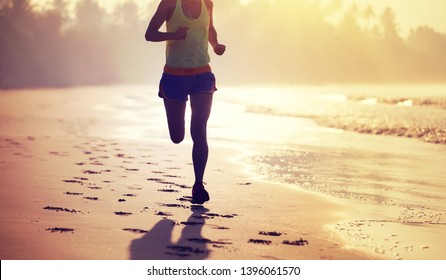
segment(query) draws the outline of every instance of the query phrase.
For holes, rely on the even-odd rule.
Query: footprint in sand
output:
[[[129,212],[118,211],[120,212],[114,212],[115,215],[122,216],[128,216],[133,214]]]
[[[196,215],[192,217],[195,219],[202,219],[200,220],[207,219],[212,219],[220,217],[220,218],[224,218],[228,219],[233,218],[237,216],[236,214],[222,215],[214,213],[201,213],[200,215]]]
[[[156,178],[147,178],[147,181],[158,182],[162,181],[162,179]]]
[[[163,177],[174,178],[183,178],[181,176],[173,175],[165,174],[167,175],[163,175]]]
[[[170,213],[168,212],[164,212],[158,211],[160,212],[156,212],[157,217],[158,216],[162,216],[167,217],[174,216]]]
[[[276,236],[277,237],[282,235],[282,233],[278,232],[275,231],[271,232],[260,231],[259,234],[260,235],[272,236]]]
[[[175,183],[174,182],[164,181],[160,180],[162,181],[158,181],[158,183],[168,185],[175,185]]]
[[[86,181],[90,179],[83,177],[73,177],[74,179],[82,181]]]
[[[67,180],[63,180],[63,182],[68,183],[74,183],[83,184],[83,182],[78,180],[75,180],[69,179]]]
[[[83,195],[83,193],[73,192],[66,192],[63,194],[75,196],[79,196]]]
[[[91,175],[101,174],[101,172],[100,171],[86,170],[81,171],[85,174],[93,174]]]
[[[231,228],[220,226],[216,226],[215,225],[211,226],[213,229],[222,230],[228,230]]]
[[[189,246],[181,246],[177,245],[175,246],[168,246],[166,247],[174,252],[166,252],[167,255],[172,255],[180,257],[186,257],[190,256],[190,254],[200,255],[201,254],[206,254],[210,252],[206,250],[202,250],[198,248],[194,248]]]
[[[122,230],[138,234],[142,234],[147,233],[150,231],[140,229],[130,228],[125,228]]]
[[[180,208],[187,209],[191,207],[189,207],[184,205],[178,204],[169,204],[159,203],[159,205],[163,207],[174,208]]]
[[[192,197],[190,196],[185,196],[181,198],[176,199],[179,201],[184,202],[190,202],[191,204],[192,200]]]
[[[140,170],[136,168],[135,168],[126,168],[126,171],[131,171],[136,172]]]
[[[70,232],[73,233],[74,231],[74,229],[70,228],[55,227],[53,228],[49,228],[45,230],[48,231],[49,231],[53,233],[57,232],[62,233]]]
[[[66,152],[50,151],[49,154],[51,155],[58,156],[67,157],[69,154]]]
[[[73,213],[77,213],[81,212],[81,211],[73,209],[64,208],[62,207],[47,206],[42,208],[45,210],[46,210],[58,212],[64,212]]]
[[[258,244],[265,245],[269,245],[273,242],[269,240],[255,239],[249,239],[248,243]]]
[[[303,240],[301,237],[301,239],[293,241],[290,241],[286,240],[282,242],[282,244],[296,246],[302,246],[309,245],[309,242],[307,240]]]
[[[170,189],[159,189],[156,191],[162,192],[173,193],[180,192],[178,190]]]
[[[98,201],[100,199],[97,197],[83,197],[83,199],[94,201]]]
[[[204,244],[208,244],[215,248],[222,249],[226,248],[226,245],[232,245],[232,242],[226,241],[213,241],[209,239],[203,238],[190,238],[185,240],[193,243]]]

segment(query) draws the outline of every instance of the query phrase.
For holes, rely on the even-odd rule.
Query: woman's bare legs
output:
[[[203,179],[209,153],[207,139],[207,124],[211,111],[213,95],[204,93],[202,94],[196,94],[190,96],[192,114],[191,119],[191,135],[193,142],[192,156],[194,167],[195,179],[194,188],[203,188]]]
[[[211,111],[213,96],[212,94],[204,93],[194,94],[190,96],[190,104],[192,113],[191,120],[191,125],[190,129],[193,142],[192,156],[195,178],[195,182],[192,191],[193,196],[199,190],[204,189],[203,180],[209,152],[207,140],[207,124]],[[185,131],[185,116],[186,102],[175,102],[164,100],[171,141],[178,144],[184,139]],[[209,200],[208,194],[204,193],[204,198],[198,200],[199,203]]]

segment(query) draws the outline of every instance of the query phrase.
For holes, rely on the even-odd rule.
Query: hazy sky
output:
[[[216,69],[226,73],[226,82],[241,83],[256,83],[262,81],[269,83],[347,83],[355,82],[445,81],[446,65],[444,38],[446,34],[446,21],[443,17],[446,10],[446,0],[225,0],[213,0],[216,8],[215,15],[220,42],[227,44],[228,51],[224,59],[215,56],[212,62]],[[61,40],[77,42],[82,47],[81,51],[59,43],[62,53],[77,53],[79,58],[73,59],[66,65],[68,80],[78,78],[71,69],[83,69],[83,60],[90,59],[89,54],[99,54],[99,48],[108,47],[103,56],[95,57],[97,69],[91,67],[79,73],[89,82],[90,76],[103,80],[119,77],[124,81],[139,81],[158,78],[158,70],[165,62],[165,44],[147,44],[142,35],[151,16],[160,0],[134,0],[140,8],[141,22],[132,21],[127,25],[104,28],[101,37],[84,28],[88,23],[90,13],[84,13],[84,26],[73,26],[75,38],[54,35],[56,44]],[[395,26],[404,37],[408,35],[408,31],[419,26],[427,25],[445,34],[440,36],[428,28],[420,29],[405,41],[399,40],[393,32]],[[127,0],[96,0],[108,10]],[[380,19],[386,6],[391,7],[395,14],[395,22],[389,22],[388,18]],[[358,14],[344,14],[354,2],[361,8],[351,12],[362,12]],[[41,58],[50,57],[46,45],[40,45]],[[11,51],[11,61],[22,61],[21,53]],[[374,7],[375,16],[367,18],[365,11],[368,5]],[[72,10],[80,0],[64,0]],[[51,5],[52,0],[31,0],[37,3]],[[116,43],[113,29],[119,30],[120,38]],[[337,28],[329,25],[327,21],[339,24]],[[34,36],[13,36],[10,38],[26,38]],[[358,30],[357,23],[368,30]],[[238,3],[246,5],[236,11]],[[352,15],[358,15],[357,22],[352,19]],[[35,69],[43,67],[36,62]],[[143,59],[151,64],[139,63]],[[130,26],[134,32],[125,31]],[[33,32],[31,28],[21,33]],[[18,72],[17,81],[22,77]],[[110,20],[106,17],[98,20]]]
[[[422,25],[428,25],[443,33],[446,33],[446,18],[445,14],[446,8],[446,0],[344,0],[345,3],[352,3],[354,2],[362,6],[370,5],[381,11],[386,7],[390,7],[393,8],[396,14],[398,24],[399,24],[402,32],[407,33],[412,28]]]
[[[446,18],[445,14],[446,8],[446,0],[343,0],[344,4],[352,3],[356,3],[361,6],[365,6],[370,5],[376,8],[377,12],[381,13],[384,8],[388,6],[392,7],[396,14],[399,26],[403,35],[406,35],[409,30],[417,26],[424,25],[430,26],[443,33],[446,33]],[[97,0],[105,7],[111,7],[113,4],[127,1],[125,0]],[[143,8],[148,3],[156,0],[133,0],[136,2]],[[32,2],[39,3],[51,3],[53,0],[32,0]],[[258,0],[240,0],[240,2],[248,3],[249,2]],[[80,0],[69,0],[71,5]],[[214,0],[217,6],[219,1],[226,1],[224,0]],[[294,0],[297,1],[309,1],[307,0]],[[325,1],[335,1],[333,0],[322,0]],[[271,0],[274,1],[282,1],[280,0]]]

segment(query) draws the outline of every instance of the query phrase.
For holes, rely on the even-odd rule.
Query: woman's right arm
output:
[[[145,34],[145,38],[147,41],[158,42],[166,41],[171,40],[179,40],[187,38],[187,28],[183,27],[179,27],[175,32],[163,32],[159,31],[164,22],[168,20],[171,16],[175,8],[176,2],[175,0],[162,0],[159,5],[156,11],[149,24]]]

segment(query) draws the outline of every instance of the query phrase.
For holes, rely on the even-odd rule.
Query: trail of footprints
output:
[[[159,164],[146,160],[151,158],[149,149],[140,149],[136,150],[143,155],[137,157],[127,153],[115,142],[109,142],[99,139],[92,139],[74,147],[85,156],[84,160],[73,163],[78,166],[81,175],[62,180],[67,189],[63,194],[75,198],[79,197],[92,203],[99,201],[101,192],[106,191],[115,191],[122,187],[123,183],[118,180],[136,174],[153,174],[145,179],[145,183],[138,187],[132,186],[126,188],[135,191],[156,191],[174,195],[180,194],[185,190],[190,191],[191,187],[173,182],[181,177],[170,173],[181,168],[177,167],[168,167],[164,170],[153,170]],[[174,222],[174,226],[188,227],[204,226],[207,220],[236,219],[238,214],[221,214],[208,212],[202,205],[195,205],[191,204],[192,196],[179,196],[174,203],[161,203],[151,206],[145,206],[139,213],[150,213],[164,219],[170,219],[174,216],[170,210],[179,209],[192,210],[192,214],[188,221]],[[204,255],[210,253],[206,246],[218,249],[229,249],[233,242],[226,240],[212,240],[200,237],[186,239],[191,246],[176,245],[166,246],[166,255],[182,258]],[[125,206],[129,199],[137,198],[137,193],[123,193],[116,201],[116,206],[120,208],[110,214],[117,216],[124,217],[136,214],[125,210]],[[271,239],[277,239],[284,233],[260,231],[258,234],[269,239],[259,237],[248,239],[247,243],[260,246],[276,244]],[[65,208],[65,207],[48,205],[42,208],[49,211],[64,212],[72,214],[83,213],[81,210]],[[307,246],[309,242],[301,238],[297,240],[282,240],[281,244],[293,246]],[[50,233],[73,233],[76,229],[61,227],[46,228]],[[136,228],[124,228],[121,230],[135,234],[148,234],[149,230]],[[230,228],[213,224],[209,227],[218,230],[226,230]],[[122,164],[114,166],[107,161],[120,159]],[[64,152],[51,151],[53,156],[65,156]],[[245,187],[251,186],[251,182],[242,182],[237,185]],[[175,162],[166,158],[165,162]],[[160,187],[153,188],[154,183]],[[90,195],[92,191],[96,195]],[[197,247],[193,244],[201,245]]]

